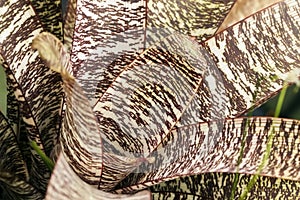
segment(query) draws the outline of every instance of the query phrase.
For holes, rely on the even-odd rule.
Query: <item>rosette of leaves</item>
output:
[[[217,34],[218,29],[235,2],[231,1],[125,1],[69,0],[66,13],[62,16],[59,1],[31,1],[2,0],[0,6],[0,46],[1,64],[6,70],[8,90],[7,117],[1,115],[0,193],[2,199],[207,199],[237,199],[241,197],[251,199],[298,199],[300,162],[299,151],[299,120],[259,117],[243,117],[251,108],[256,107],[276,94],[283,88],[284,80],[277,79],[300,67],[299,31],[300,25],[299,2],[295,0],[282,1],[256,13]],[[28,144],[35,142],[43,153],[57,163],[52,173],[38,152]],[[249,187],[254,176],[256,181]]]

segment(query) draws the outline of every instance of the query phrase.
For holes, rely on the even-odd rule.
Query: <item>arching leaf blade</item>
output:
[[[34,187],[32,185],[29,180],[29,172],[23,155],[20,148],[15,134],[12,128],[9,124],[7,120],[1,112],[0,115],[0,175],[0,187],[2,191],[0,195],[0,198],[7,199],[20,199],[18,198],[27,199],[43,199],[42,194]]]
[[[38,16],[40,21],[43,26],[44,30],[50,32],[60,39],[61,41],[63,37],[62,26],[62,9],[61,0],[30,0],[33,8],[34,8],[36,13]]]
[[[69,165],[65,158],[63,154],[61,154],[57,162],[52,176],[48,187],[46,199],[48,200],[57,199],[55,200],[64,199],[70,199],[77,200],[86,199],[105,200],[111,199],[138,200],[136,199],[142,200],[151,199],[150,192],[146,191],[142,191],[132,195],[121,195],[104,192],[93,187],[89,185],[84,182],[77,176]]]
[[[35,141],[48,156],[57,141],[56,122],[58,116],[59,104],[62,97],[61,80],[56,74],[47,69],[42,68],[43,64],[31,50],[30,44],[35,35],[42,31],[41,25],[29,1],[5,1],[1,6],[1,23],[0,28],[1,60],[6,71],[7,76],[10,80],[15,95],[19,103],[21,114],[26,125],[28,139]],[[33,184],[41,191],[45,190],[50,173],[36,154],[32,156],[33,164],[30,172]]]
[[[229,109],[223,115],[230,117],[239,116],[248,111],[251,106],[256,107],[274,95],[282,88],[283,84],[282,77],[285,77],[291,70],[299,68],[300,53],[298,47],[300,42],[299,33],[300,29],[299,22],[299,18],[300,14],[298,9],[299,1],[287,0],[278,3],[261,11],[229,28],[218,34],[205,42],[205,46],[211,54],[223,78],[226,94],[230,99],[226,105]],[[256,98],[253,97],[257,94]]]
[[[298,172],[300,165],[298,151],[298,144],[297,135],[299,132],[299,121],[287,119],[260,117],[244,118],[229,119],[225,121],[221,134],[214,143],[207,143],[207,138],[220,130],[213,128],[212,124],[202,123],[178,128],[172,132],[171,139],[167,142],[155,152],[156,159],[154,163],[143,167],[147,169],[144,174],[132,174],[119,185],[116,187],[117,191],[127,192],[142,189],[147,185],[149,186],[180,177],[212,172],[240,173],[251,174],[255,174],[262,161],[270,135],[275,134],[272,142],[270,155],[265,166],[263,168],[261,175],[297,181],[300,179]],[[240,164],[238,166],[238,157],[240,156],[241,140],[244,133],[246,134],[244,150]],[[249,122],[249,126],[245,125]]]
[[[81,178],[88,183],[94,185],[98,185],[102,170],[102,143],[99,129],[98,128],[98,124],[92,110],[89,102],[85,95],[73,76],[69,73],[68,69],[71,69],[71,65],[69,62],[69,55],[61,42],[56,37],[49,33],[45,32],[38,35],[33,41],[32,48],[38,50],[40,56],[51,70],[58,72],[61,76],[63,81],[63,87],[65,95],[65,101],[66,107],[62,124],[62,129],[60,137],[60,144],[64,155],[72,168],[77,174]]]
[[[231,194],[232,186],[234,179],[234,174],[224,173],[209,173],[193,176],[183,177],[165,182],[159,184],[151,187],[151,190],[153,199],[200,199],[229,199]],[[299,190],[300,184],[296,181],[287,180],[276,178],[260,176],[252,189],[248,193],[246,199],[297,199],[300,195]],[[241,174],[238,181],[238,186],[237,190],[235,194],[235,199],[238,199],[244,191],[252,176],[251,175]]]

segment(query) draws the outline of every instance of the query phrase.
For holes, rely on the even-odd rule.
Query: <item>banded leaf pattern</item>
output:
[[[102,149],[101,136],[98,129],[98,125],[88,100],[84,94],[81,88],[67,69],[71,69],[71,65],[69,62],[69,57],[61,42],[50,33],[42,33],[34,39],[32,46],[33,48],[38,50],[41,57],[51,69],[60,73],[63,79],[66,102],[65,118],[62,125],[61,142],[62,149],[66,158],[78,176],[88,183],[94,185],[103,190],[110,190],[121,180],[125,178],[125,176],[135,169],[138,164],[143,161],[136,158],[123,157],[106,151],[102,154]]]
[[[70,199],[75,200],[80,200],[84,199],[99,200],[122,199],[127,200],[144,200],[151,199],[151,195],[149,191],[142,191],[132,195],[125,195],[115,194],[104,192],[93,187],[87,184],[80,179],[74,172],[70,167],[68,163],[62,153],[57,162],[53,175],[50,180],[49,187],[47,191],[46,200],[53,200],[51,199],[60,200]]]
[[[107,137],[103,137],[110,146],[106,146],[110,151],[120,155],[127,156],[147,157],[163,140],[179,119],[182,113],[193,97],[202,80],[201,75],[207,65],[206,60],[201,58],[205,52],[196,43],[188,37],[182,35],[174,34],[155,46],[149,48],[145,51],[130,65],[120,75],[97,103],[94,110],[97,114],[99,122],[100,130]],[[183,44],[196,45],[190,49]]]
[[[274,134],[269,158],[261,173],[261,175],[293,180],[298,181],[300,177],[298,172],[300,167],[299,146],[300,148],[298,136],[300,132],[300,122],[296,120],[260,117],[260,118],[252,117],[254,118],[239,118],[226,120],[222,130],[221,135],[213,145],[206,147],[206,138],[215,133],[209,128],[213,125],[206,123],[201,123],[178,128],[172,132],[169,141],[162,146],[158,147],[155,162],[146,166],[145,174],[133,174],[126,179],[117,187],[119,191],[127,192],[141,189],[161,182],[179,177],[212,172],[218,172],[235,173],[238,169],[239,173],[250,174],[255,174],[262,160],[270,134]],[[237,167],[237,162],[241,146],[242,135],[246,133],[245,145],[241,163]],[[249,126],[245,125],[249,122]],[[218,132],[220,130],[214,129]]]
[[[102,146],[100,133],[98,129],[98,125],[88,100],[85,96],[82,90],[75,80],[73,76],[69,73],[65,67],[69,66],[69,57],[61,42],[56,37],[46,32],[38,35],[34,40],[31,47],[38,50],[41,57],[47,65],[50,68],[54,71],[59,72],[63,80],[65,96],[66,107],[60,140],[62,149],[67,159],[73,170],[75,170],[80,177],[89,184],[98,185],[102,169]]]
[[[102,95],[115,78],[121,71],[133,58],[135,54],[141,52],[144,47],[144,32],[146,13],[145,0],[131,1],[118,0],[114,1],[96,1],[78,0],[77,4],[75,28],[73,40],[73,46],[71,54],[71,59],[74,69],[76,78],[93,104],[94,105],[97,98]]]
[[[70,52],[72,48],[72,44],[74,31],[75,26],[76,14],[77,0],[68,0],[67,5],[66,12],[63,18],[63,41],[64,45],[67,49],[68,52]]]
[[[34,54],[31,50],[30,44],[35,35],[42,31],[40,23],[31,6],[29,1],[15,1],[6,1],[1,5],[0,44],[0,53],[3,61],[3,65],[6,69],[6,73],[11,82],[16,97],[20,105],[21,114],[26,125],[29,140],[35,141],[45,152],[48,156],[57,140],[56,126],[60,101],[62,96],[61,81],[59,76],[48,69],[45,69],[41,60],[37,58],[37,54]],[[36,154],[32,151],[34,163],[30,172],[32,179],[37,179],[37,181],[33,181],[40,190],[45,190],[50,173],[47,168]]]
[[[221,0],[217,1],[209,0],[190,0],[182,1],[172,0],[168,1],[154,0],[148,0],[147,3],[147,28],[149,29],[160,30],[152,35],[146,35],[151,37],[146,39],[148,41],[155,40],[160,40],[166,35],[171,34],[175,32],[191,36],[196,37],[198,41],[203,41],[214,34],[219,27],[235,1],[236,0]]]
[[[210,173],[206,174],[201,174],[196,176],[192,176],[184,177],[168,181],[151,187],[152,197],[157,200],[178,199],[209,199],[220,200],[229,199],[231,194],[232,186],[234,179],[234,174],[222,173]],[[300,185],[299,182],[288,180],[280,179],[269,177],[259,176],[258,180],[252,189],[248,193],[246,199],[254,199],[258,200],[273,199],[298,199],[300,196],[299,189]],[[244,191],[252,176],[250,175],[241,174],[238,181],[238,185],[237,190],[235,194],[235,199],[241,196]]]
[[[62,14],[61,10],[62,8],[61,1],[59,0],[30,0],[34,9],[40,20],[45,31],[51,32],[53,34],[61,40],[62,40]]]
[[[212,68],[208,68],[211,76],[204,76],[203,84],[199,89],[198,95],[194,98],[186,112],[184,113],[178,126],[186,125],[204,121],[239,116],[248,111],[250,107],[256,107],[277,93],[282,87],[284,81],[275,78],[288,74],[293,69],[299,68],[300,64],[299,39],[299,1],[286,0],[261,11],[229,28],[209,39],[203,45],[209,52],[216,65]],[[207,110],[208,106],[210,110]]]
[[[19,145],[17,139],[13,130],[10,126],[8,122],[2,113],[0,113],[0,175],[0,186],[2,191],[0,194],[0,199],[42,199],[42,194],[35,188],[30,184],[28,170],[21,151],[20,152]]]

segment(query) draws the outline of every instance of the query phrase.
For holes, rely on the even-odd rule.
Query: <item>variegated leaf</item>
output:
[[[66,12],[63,19],[63,40],[64,45],[66,48],[68,52],[70,52],[72,48],[73,37],[75,25],[76,15],[77,0],[69,0],[65,3],[67,3],[66,10]]]
[[[26,128],[26,126],[22,118],[21,113],[19,102],[18,102],[14,93],[14,88],[13,84],[9,78],[7,78],[7,92],[8,90],[7,97],[7,111],[6,113],[7,119],[10,125],[13,129],[16,135],[17,143],[18,141],[20,151],[22,152],[24,157],[24,162],[25,160],[28,169],[31,169],[32,163],[32,156],[31,149],[29,143],[29,139],[27,135],[28,134]]]
[[[257,0],[250,0],[252,1],[246,0],[237,0],[224,20],[221,26],[219,27],[218,32],[222,31],[228,27],[231,26],[239,21],[240,21],[259,11],[280,1],[283,1],[281,0],[263,0],[265,1]]]
[[[109,200],[113,199],[132,200],[144,200],[151,199],[151,195],[149,191],[142,191],[132,195],[121,195],[104,192],[93,187],[87,184],[83,181],[77,176],[69,165],[65,158],[63,154],[61,154],[58,160],[52,176],[49,185],[47,192],[46,200],[63,200],[67,199],[78,200],[86,199],[95,200]]]
[[[53,34],[61,40],[62,40],[62,9],[61,0],[30,0],[34,9],[42,24],[45,31],[51,32]]]
[[[236,0],[222,0],[218,1],[208,0],[194,0],[182,1],[174,0],[166,1],[152,0],[148,0],[147,3],[147,28],[149,29],[149,33],[147,33],[147,42],[154,40],[155,41],[163,39],[167,35],[169,35],[175,32],[195,37],[200,42],[205,40],[209,37],[213,35],[221,24],[227,14],[235,1]],[[155,34],[151,34],[151,30],[154,30]]]
[[[151,191],[154,199],[158,200],[177,199],[201,199],[206,200],[210,199],[219,200],[230,199],[232,189],[232,185],[234,181],[234,174],[222,173],[210,173],[194,176],[184,177],[165,182],[151,187]],[[247,194],[245,199],[258,199],[262,200],[269,199],[300,199],[300,182],[288,180],[260,176],[253,187]],[[234,196],[234,199],[239,199],[245,190],[252,176],[243,174],[239,176],[237,190]]]
[[[82,90],[73,77],[67,70],[67,66],[69,66],[69,56],[60,41],[52,35],[46,32],[37,36],[32,43],[32,48],[38,50],[41,57],[47,65],[54,71],[58,72],[62,77],[64,85],[66,108],[60,139],[62,149],[67,159],[71,166],[82,179],[90,184],[98,185],[101,173],[102,173],[102,144],[97,122],[90,105]]]
[[[8,123],[5,117],[0,112],[0,175],[0,199],[33,199],[35,200],[43,198],[41,193],[35,188],[31,184],[29,180],[29,175],[26,163],[23,159],[24,158],[18,144],[17,139],[13,130]]]
[[[151,1],[140,0],[130,2],[121,0],[108,2],[77,0],[77,12],[71,59],[76,73],[76,77],[91,101],[93,105],[97,99],[102,96],[109,86],[125,67],[135,60],[136,54],[140,53],[147,47],[163,37],[167,36],[174,32],[185,34],[189,34],[202,39],[214,33],[219,25],[226,15],[234,0],[214,1]],[[184,10],[184,12],[179,12],[179,9]]]
[[[213,61],[203,48],[197,47],[196,43],[189,40],[178,34],[174,34],[155,46],[147,49],[122,72],[96,105],[94,111],[97,112],[101,130],[106,135],[107,149],[116,154],[130,156],[134,153],[138,156],[147,157],[154,153],[156,149],[162,147],[174,137],[171,132],[174,125],[178,127],[212,119],[211,112],[217,119],[239,114],[250,108],[253,102],[256,86],[259,93],[258,98],[254,100],[256,105],[272,95],[282,87],[282,81],[275,81],[264,74],[273,69],[273,75],[287,74],[291,69],[299,67],[299,61],[284,63],[276,60],[275,51],[266,51],[262,45],[262,49],[254,55],[264,57],[270,56],[270,60],[256,59],[255,63],[249,63],[249,70],[241,71],[246,73],[244,82],[237,82],[235,77],[228,80],[226,75],[243,67],[243,62],[234,61],[235,65],[228,63],[228,67],[223,69],[219,65],[215,66]],[[283,45],[297,45],[298,41],[296,35],[293,42],[284,39],[284,33],[290,27],[282,27],[282,29],[276,29],[277,24],[286,22],[279,19],[298,18],[298,13],[294,12],[296,1],[287,1],[259,13],[248,19],[237,24],[234,28],[246,23],[248,28],[252,24],[261,24],[262,21],[266,22],[266,26],[274,27],[283,37],[279,42]],[[219,139],[223,124],[221,120],[216,127],[209,126],[205,136],[206,140],[205,144],[212,148]],[[265,18],[257,17],[270,10],[278,14],[269,23]],[[228,43],[228,48],[238,49],[242,45],[250,45],[252,42]],[[217,35],[206,43],[206,48],[211,47],[212,41],[220,37]],[[282,6],[289,6],[291,12],[282,12]],[[254,33],[249,37],[257,38],[259,34],[263,36],[264,32]],[[259,65],[267,66],[260,71],[250,70],[252,68],[257,69]],[[247,92],[242,93],[238,84],[242,84],[242,86]],[[290,56],[299,57],[296,49]],[[275,66],[265,65],[272,61],[277,62]],[[228,60],[236,58],[226,54]],[[210,86],[214,86],[215,90],[213,94]],[[272,39],[272,36],[266,35],[266,39]],[[241,37],[244,29],[239,29]],[[200,91],[195,98],[195,90]],[[209,148],[201,145],[202,150]],[[245,29],[245,34],[252,31]],[[214,100],[217,105],[211,106]],[[162,164],[157,157],[157,163]],[[238,74],[243,78],[243,73]],[[261,77],[261,82],[256,81]],[[237,83],[231,86],[231,82]],[[228,34],[232,32],[230,28]]]
[[[300,167],[299,141],[298,136],[300,132],[300,121],[287,119],[260,117],[262,118],[244,118],[228,119],[223,126],[221,134],[213,144],[207,146],[206,139],[220,130],[213,131],[213,125],[208,123],[203,123],[185,126],[172,131],[168,140],[152,154],[156,158],[153,164],[146,166],[140,166],[144,168],[144,174],[137,174],[138,170],[126,179],[117,187],[121,191],[126,192],[140,190],[146,186],[150,186],[161,182],[179,177],[212,172],[220,172],[233,173],[237,172],[247,174],[255,174],[262,161],[270,135],[274,133],[274,137],[271,143],[271,148],[270,155],[265,166],[263,168],[261,175],[299,181],[300,179],[299,173]],[[244,150],[240,164],[237,159],[240,155],[243,134],[246,134]]]
[[[30,44],[32,40],[42,29],[37,17],[29,1],[5,1],[1,4],[0,9],[1,22],[0,25],[0,54],[3,65],[6,69],[6,73],[11,82],[16,97],[20,105],[21,114],[26,125],[29,140],[36,141],[48,156],[57,140],[56,124],[58,121],[58,111],[60,107],[59,103],[62,97],[61,80],[59,76],[43,66],[42,61],[38,58],[36,54],[31,51]],[[32,182],[41,191],[45,190],[50,173],[48,169],[40,159],[38,155],[33,152],[33,165],[30,171]]]
[[[67,69],[71,69],[71,66],[69,62],[67,51],[59,40],[49,33],[42,33],[35,38],[32,44],[33,48],[38,50],[40,55],[51,69],[60,73],[63,79],[66,103],[65,117],[62,126],[61,143],[65,156],[77,175],[89,184],[97,186],[104,190],[110,190],[121,180],[138,166],[143,161],[138,158],[133,158],[116,155],[109,151],[104,152],[102,157],[102,147],[100,131],[98,129],[98,123],[95,117],[88,100],[84,94],[83,91]],[[98,184],[100,180],[102,184]]]
[[[300,68],[300,39],[299,35],[300,27],[300,21],[299,2],[295,0],[286,0],[261,11],[218,34],[206,41],[203,45],[210,53],[217,66],[212,69],[208,69],[212,76],[208,76],[204,77],[204,83],[200,88],[198,93],[191,103],[189,109],[184,113],[178,126],[191,124],[203,121],[208,121],[212,119],[221,119],[227,117],[233,117],[242,115],[252,106],[256,107],[277,93],[282,87],[284,81],[275,78],[285,76],[290,70]]]

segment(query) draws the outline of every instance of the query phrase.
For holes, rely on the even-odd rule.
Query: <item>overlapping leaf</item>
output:
[[[49,189],[48,198],[84,198],[95,191],[75,176],[72,170],[83,180],[104,190],[117,189],[118,192],[132,192],[163,181],[189,175],[210,172],[255,173],[261,160],[268,138],[274,127],[273,149],[266,168],[262,171],[263,175],[299,180],[298,132],[299,121],[259,118],[250,120],[251,127],[245,129],[246,120],[237,119],[224,121],[224,118],[241,115],[253,105],[257,105],[276,93],[282,86],[282,80],[273,79],[299,67],[299,10],[297,1],[288,0],[259,13],[243,21],[199,45],[183,33],[196,37],[200,41],[216,31],[231,5],[233,1],[136,1],[132,2],[122,1],[107,2],[78,0],[71,2],[66,16],[65,40],[69,47],[72,40],[71,59],[58,40],[46,38],[49,34],[41,34],[40,50],[42,56],[50,67],[62,75],[66,97],[66,113],[62,126],[61,142],[63,151]],[[61,98],[60,81],[57,75],[45,68],[35,54],[27,53],[30,42],[41,30],[40,25],[32,23],[37,19],[26,0],[21,5],[11,1],[3,4],[0,12],[6,23],[0,24],[1,48],[1,55],[21,107],[31,140],[36,140],[45,152],[50,155],[56,140],[54,119],[58,119]],[[248,133],[244,157],[241,164],[237,167],[241,137],[244,132]],[[163,195],[165,188],[161,185],[152,190]],[[190,182],[190,177],[183,180],[174,180],[181,184]],[[90,105],[95,105],[94,110],[98,118],[96,119]],[[187,8],[187,12],[179,12],[179,8]],[[101,196],[105,194],[99,191],[95,194]],[[66,179],[73,184],[65,185]],[[41,103],[47,103],[47,107],[43,107]],[[19,16],[13,21],[13,15]],[[62,193],[63,185],[67,189]],[[211,18],[206,16],[211,11]],[[199,13],[206,13],[204,18]],[[75,190],[80,186],[83,190]],[[97,195],[92,198],[99,199]],[[135,169],[133,173],[127,177]]]
[[[236,172],[248,174],[255,174],[262,160],[270,135],[274,133],[274,138],[272,142],[272,147],[268,162],[261,173],[261,175],[283,178],[297,181],[300,180],[298,172],[300,170],[299,141],[297,137],[300,132],[300,122],[296,120],[273,118],[238,118],[226,120],[220,136],[214,145],[206,146],[206,141],[210,136],[220,131],[216,128],[214,133],[211,129],[212,125],[207,123],[202,123],[183,127],[172,131],[169,141],[162,148],[157,150],[155,163],[149,166],[143,175],[133,175],[123,182],[123,183],[129,187],[121,189],[125,192],[142,188],[148,185],[152,185],[170,179],[178,177],[211,172],[227,172],[234,173]],[[241,142],[244,132],[246,135],[244,150],[240,164],[238,166],[238,159],[241,147]],[[249,126],[245,125],[249,122]]]
[[[208,173],[195,176],[184,177],[165,182],[155,186],[151,187],[151,191],[154,199],[160,200],[161,199],[208,199],[214,199],[219,200],[230,199],[232,188],[232,184],[234,180],[234,174],[220,173]],[[300,185],[299,182],[269,177],[264,177],[260,176],[253,188],[247,194],[246,199],[259,199],[263,200],[268,199],[298,199],[300,196],[299,189]],[[236,199],[242,195],[246,188],[251,178],[251,175],[240,175],[238,182],[238,189],[235,194]]]
[[[300,43],[299,34],[299,16],[298,1],[285,1],[261,11],[218,34],[204,43],[204,47],[209,51],[213,59],[216,64],[216,68],[208,69],[214,78],[203,78],[207,81],[200,87],[198,95],[190,105],[190,107],[183,115],[179,125],[186,125],[196,123],[202,121],[208,121],[212,118],[218,119],[226,117],[232,117],[241,115],[252,106],[257,106],[264,101],[277,93],[278,90],[282,88],[283,81],[275,78],[289,72],[289,71],[300,67],[300,53],[298,47]]]
[[[17,140],[12,128],[9,125],[2,113],[0,113],[0,166],[0,185],[1,189],[0,198],[3,199],[42,199],[43,197],[41,193],[34,187],[32,185],[29,180],[29,175],[26,163],[23,159],[23,155],[19,148],[19,143],[18,145]]]
[[[76,16],[75,29],[73,37],[73,45],[71,58],[76,74],[75,76],[79,83],[84,89],[93,106],[98,97],[101,97],[109,86],[124,68],[133,61],[137,54],[141,53],[147,47],[149,42],[152,44],[158,39],[177,31],[183,34],[190,34],[196,37],[203,39],[205,34],[209,35],[213,34],[226,15],[234,1],[167,1],[144,1],[144,0],[128,2],[129,1],[115,1],[107,2],[78,0],[76,4]],[[178,12],[180,5],[188,9],[186,12]],[[178,28],[170,25],[170,23],[180,21]],[[200,13],[205,10],[205,13],[210,13],[209,17],[203,17]],[[166,26],[162,25],[162,19],[166,21]],[[74,22],[70,22],[65,26],[67,27]],[[164,6],[163,10],[156,8],[160,8]],[[74,16],[71,12],[69,15]],[[196,29],[201,30],[197,32]],[[68,32],[71,30],[64,30]]]
[[[29,139],[37,142],[47,155],[49,155],[57,139],[56,125],[58,117],[59,103],[61,100],[62,94],[60,77],[48,69],[43,67],[43,64],[31,50],[30,44],[35,35],[42,31],[41,25],[30,4],[29,1],[5,1],[1,4],[0,11],[1,15],[0,36],[1,57],[3,61],[3,65],[6,69],[6,73],[14,90],[15,95],[20,105],[20,110],[27,129]],[[33,163],[35,163],[30,171],[32,181],[41,191],[45,190],[50,173],[46,167],[33,151]]]
[[[91,184],[98,185],[98,184],[102,170],[102,148],[101,139],[96,120],[90,106],[89,102],[76,82],[66,69],[69,62],[69,57],[64,48],[61,42],[49,33],[42,33],[35,38],[32,44],[32,49],[38,49],[41,57],[49,68],[61,74],[63,80],[66,103],[66,109],[63,123],[62,124],[62,130],[60,139],[63,152],[65,153],[68,161],[72,167],[82,179]]]
[[[196,44],[191,45],[181,36],[179,41],[174,34],[171,39],[167,38],[159,45],[149,48],[138,57],[116,80],[97,103],[94,109],[98,114],[101,129],[106,135],[107,140],[111,140],[111,151],[125,154],[132,153],[143,153],[145,158],[161,145],[162,146],[174,137],[170,132],[175,125],[182,126],[199,122],[211,120],[210,112],[218,118],[240,114],[250,108],[257,88],[259,94],[255,103],[259,103],[273,95],[282,87],[282,80],[275,81],[264,74],[280,75],[288,73],[291,69],[299,67],[299,54],[296,50],[282,52],[283,56],[287,52],[290,57],[295,57],[293,61],[287,62],[277,61],[275,51],[266,51],[265,49],[272,48],[267,45],[256,46],[262,48],[253,55],[249,48],[246,52],[252,57],[257,56],[253,65],[247,66],[250,70],[242,70],[238,75],[247,77],[237,81],[235,76],[229,79],[227,74],[237,73],[237,69],[244,67],[245,62],[234,61],[235,57],[227,54],[221,60],[229,59],[225,68],[218,62],[214,66],[214,63],[201,47],[196,47]],[[284,40],[287,27],[276,28],[281,22],[288,23],[292,17],[296,20],[299,15],[294,11],[296,2],[288,1],[255,15],[223,33],[233,40],[232,30],[244,23],[249,29],[244,30],[246,35],[250,32],[249,38],[253,37],[253,41],[262,33],[251,33],[251,26],[255,28],[264,21],[266,27],[273,28],[282,38],[277,41],[282,46],[292,46],[296,47],[299,41],[295,35],[290,35],[294,38],[293,42]],[[222,129],[222,122],[214,129],[218,131],[211,131],[209,135],[204,135],[209,143],[219,141],[218,137]],[[238,43],[228,43],[225,48],[239,50],[241,46],[252,45],[249,41],[242,41]],[[267,12],[277,13],[276,17],[268,21],[260,16]],[[183,43],[188,47],[193,46],[199,50],[190,49],[186,55],[181,56]],[[212,49],[214,42],[221,35],[217,35],[206,43],[206,48]],[[183,166],[192,161],[189,159],[180,164]],[[264,34],[265,40],[272,39],[270,35]],[[198,96],[194,98],[195,90],[199,88]],[[177,151],[173,150],[175,156],[170,153],[169,157],[176,157]],[[202,79],[205,75],[209,78],[205,83]],[[241,38],[243,36],[243,29],[239,28]],[[215,85],[215,92],[211,91],[211,85]],[[220,57],[218,51],[210,51]],[[203,60],[193,58],[194,54],[198,56]],[[193,129],[189,134],[193,135],[197,129]],[[212,106],[212,101],[216,101],[217,106]],[[272,62],[276,62],[275,67],[271,66]],[[195,65],[195,59],[200,66]],[[211,92],[212,94],[207,94],[203,91]],[[175,170],[173,173],[181,174]],[[148,176],[144,181],[150,180]],[[163,175],[156,178],[162,179]],[[191,68],[188,64],[194,64]],[[295,23],[294,29],[298,28]],[[287,12],[282,12],[287,8]],[[280,20],[282,18],[288,22]]]
[[[57,162],[53,176],[51,178],[47,192],[46,200],[48,199],[51,200],[53,199],[58,200],[62,199],[83,200],[81,199],[102,200],[121,199],[128,200],[144,200],[151,199],[150,192],[148,191],[142,191],[137,193],[133,195],[121,195],[104,192],[93,187],[82,181],[74,172],[70,167],[62,153]]]
[[[62,40],[62,14],[61,10],[62,10],[61,0],[30,0],[35,11],[37,15],[43,26],[44,30],[52,33],[61,40]]]
[[[293,47],[297,47],[299,41],[297,36],[289,29],[298,30],[298,23],[291,25],[292,21],[297,21],[299,15],[296,9],[297,1],[287,1],[261,12],[212,38],[203,44],[209,53],[190,39],[179,34],[174,34],[148,48],[135,58],[117,78],[105,92],[95,106],[94,110],[97,114],[101,133],[105,134],[104,149],[105,153],[110,153],[125,157],[140,158],[149,161],[152,157],[156,160],[152,166],[155,172],[143,175],[138,178],[134,175],[126,180],[119,187],[129,186],[124,191],[135,190],[161,181],[179,176],[221,170],[235,172],[236,168],[234,160],[218,160],[212,159],[203,161],[203,156],[220,143],[219,150],[228,153],[222,141],[233,140],[241,137],[241,129],[238,135],[221,136],[222,120],[213,130],[213,126],[206,126],[206,132],[201,135],[197,135],[198,125],[190,125],[195,128],[177,132],[175,131],[185,129],[186,125],[221,117],[240,115],[251,107],[257,89],[258,95],[255,105],[275,94],[282,86],[282,80],[274,81],[273,76],[288,73],[291,69],[299,67],[298,51]],[[93,71],[95,64],[84,69],[80,63],[84,61],[93,45],[78,39],[78,46],[74,37],[74,48],[81,46],[84,51],[72,51],[74,58],[79,60],[71,60],[75,65],[72,72],[77,78],[81,70],[92,74],[97,73],[98,68]],[[191,149],[187,147],[181,152],[175,151],[182,143],[178,144],[169,142],[176,140],[180,141],[181,134],[188,134],[199,140],[195,145],[198,158],[190,159]],[[261,157],[247,157],[245,162],[249,161],[248,165],[243,166],[244,173],[254,173],[258,166]],[[119,168],[106,173],[111,176],[109,180],[114,183],[127,175],[128,170],[123,171]],[[279,44],[275,47],[292,47],[292,50],[282,49],[282,55],[292,59],[285,62],[280,58],[275,57],[278,53],[272,50],[274,44]],[[88,2],[77,2],[77,9],[88,9],[88,18],[98,18],[86,4]],[[262,43],[273,39],[275,32],[279,39],[276,43]],[[236,148],[232,159],[237,157],[240,148]],[[276,13],[272,19],[263,16],[269,16],[268,12]],[[237,57],[228,55],[231,50],[235,50]],[[296,178],[291,172],[283,178]],[[82,22],[81,28],[89,28],[89,24]],[[272,170],[279,169],[278,165],[269,165]],[[265,137],[270,132],[266,131],[257,137]],[[100,56],[106,57],[106,50],[102,49]],[[122,161],[115,159],[115,164],[121,166]],[[286,39],[288,33],[291,33],[292,41]],[[148,168],[143,165],[136,170],[143,170]],[[82,76],[83,80],[88,80],[91,76]],[[66,124],[71,124],[75,118],[71,118]],[[69,140],[68,135],[64,135],[65,141]],[[73,157],[68,154],[70,161],[74,161]],[[226,45],[219,44],[223,39]],[[263,36],[264,41],[256,39]],[[240,79],[233,75],[239,73]],[[176,125],[183,128],[173,129]],[[81,137],[78,131],[76,139]],[[275,173],[270,175],[283,177]],[[259,26],[260,32],[254,31]],[[262,29],[272,31],[265,33]],[[211,85],[215,85],[213,93]],[[84,93],[80,93],[78,97],[82,97]],[[77,95],[74,91],[70,96]],[[250,43],[256,42],[255,47]],[[82,18],[82,13],[77,16]],[[235,31],[240,31],[237,36]],[[119,174],[113,177],[113,173]],[[93,63],[98,60],[92,59]],[[81,55],[84,59],[80,61]],[[70,104],[69,108],[75,105]],[[167,160],[171,158],[176,160]]]
[[[53,70],[58,72],[61,74],[64,84],[64,88],[66,100],[66,106],[65,117],[62,126],[62,131],[60,139],[62,148],[65,156],[71,166],[78,176],[91,185],[95,185],[104,190],[110,190],[121,180],[128,174],[136,168],[136,166],[143,161],[138,158],[133,158],[122,156],[119,154],[114,154],[110,151],[106,151],[102,154],[102,144],[100,132],[98,129],[98,124],[95,117],[88,100],[80,87],[72,75],[67,71],[72,68],[69,62],[67,51],[59,40],[49,33],[42,33],[35,38],[32,44],[32,48],[39,50],[40,55],[48,66]]]

